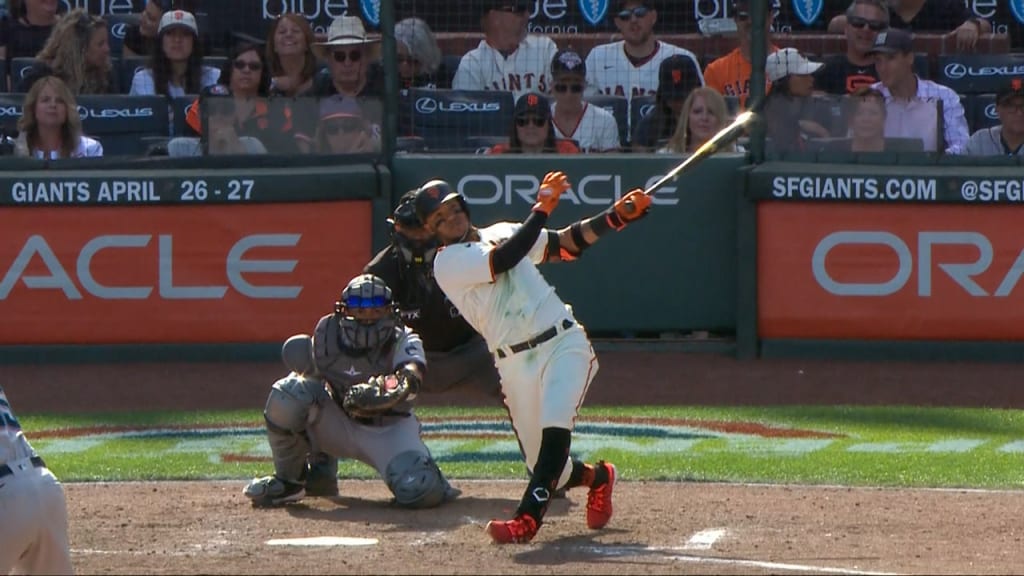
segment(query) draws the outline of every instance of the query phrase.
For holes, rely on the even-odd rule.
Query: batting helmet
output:
[[[352,279],[342,291],[340,299],[335,305],[335,311],[341,330],[341,341],[347,348],[355,350],[370,350],[388,342],[395,336],[395,329],[400,320],[397,309],[392,299],[392,292],[384,280],[372,274],[362,274]],[[351,313],[353,309],[375,309],[386,308],[388,313],[376,321],[357,320]]]
[[[447,181],[436,179],[425,183],[416,191],[415,206],[417,215],[421,222],[426,223],[427,217],[439,208],[443,203],[454,200],[459,202],[464,212],[469,216],[469,209],[465,198],[459,193],[453,190]]]

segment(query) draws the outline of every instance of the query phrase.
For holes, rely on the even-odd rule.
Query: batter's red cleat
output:
[[[486,527],[487,531],[495,543],[501,544],[514,543],[527,543],[535,536],[538,530],[538,526],[536,520],[532,517],[526,514],[521,514],[513,519],[506,521],[493,520],[488,523]]]
[[[590,489],[587,500],[586,515],[587,526],[591,529],[599,529],[604,527],[610,520],[613,514],[612,495],[616,477],[616,469],[613,464],[599,461],[596,466],[603,467],[607,472],[607,481]]]

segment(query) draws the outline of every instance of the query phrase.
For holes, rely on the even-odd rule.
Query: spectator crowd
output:
[[[945,35],[954,49],[969,54],[993,31],[992,24],[968,11],[961,0],[849,0],[844,11],[828,21],[828,32],[842,39],[843,52],[817,53],[785,44],[787,37],[777,33],[772,11],[765,20],[765,100],[751,102],[753,43],[751,0],[729,1],[732,49],[721,55],[696,53],[659,34],[665,0],[611,0],[609,20],[614,27],[613,41],[575,44],[571,35],[551,35],[530,31],[532,0],[479,0],[465,4],[479,17],[481,40],[460,53],[451,53],[423,18],[402,15],[394,29],[395,62],[384,62],[381,37],[358,15],[339,16],[319,35],[304,16],[287,12],[271,21],[264,38],[238,33],[221,47],[204,28],[202,0],[152,0],[128,22],[115,51],[108,19],[78,8],[59,14],[57,0],[12,0],[0,25],[4,102],[19,101],[18,117],[0,116],[0,128],[16,139],[15,154],[48,159],[145,153],[190,156],[224,154],[379,154],[385,118],[397,117],[399,151],[469,151],[490,154],[648,152],[687,155],[748,107],[763,108],[767,153],[919,151],[955,155],[1020,155],[1024,132],[1024,90],[1012,71],[981,89],[957,90],[932,71],[935,55],[922,54],[917,35]],[[108,130],[104,121],[148,109],[146,132]],[[400,88],[399,110],[386,109],[385,76],[394,71]]]

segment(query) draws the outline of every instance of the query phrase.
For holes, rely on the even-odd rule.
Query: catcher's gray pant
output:
[[[308,430],[313,451],[320,451],[338,458],[350,458],[358,460],[374,468],[382,478],[387,478],[387,465],[398,455],[408,451],[414,451],[429,456],[429,451],[420,437],[420,423],[414,414],[406,417],[396,416],[381,417],[374,425],[364,424],[352,419],[340,409],[334,401],[322,404],[319,417]]]
[[[426,351],[427,372],[420,392],[427,393],[444,392],[455,388],[470,387],[480,390],[489,396],[500,397],[500,381],[493,357],[489,351],[485,340],[478,335],[467,342],[449,351]]]
[[[73,574],[68,545],[66,504],[63,486],[45,466],[37,466],[28,458],[5,462],[4,476],[0,480],[0,574]]]

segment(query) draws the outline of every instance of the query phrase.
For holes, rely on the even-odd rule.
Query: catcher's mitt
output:
[[[413,377],[408,372],[400,371],[393,374],[387,374],[372,376],[367,382],[354,385],[348,388],[345,393],[342,404],[345,411],[353,417],[362,418],[378,416],[390,410],[408,397],[414,388]]]

